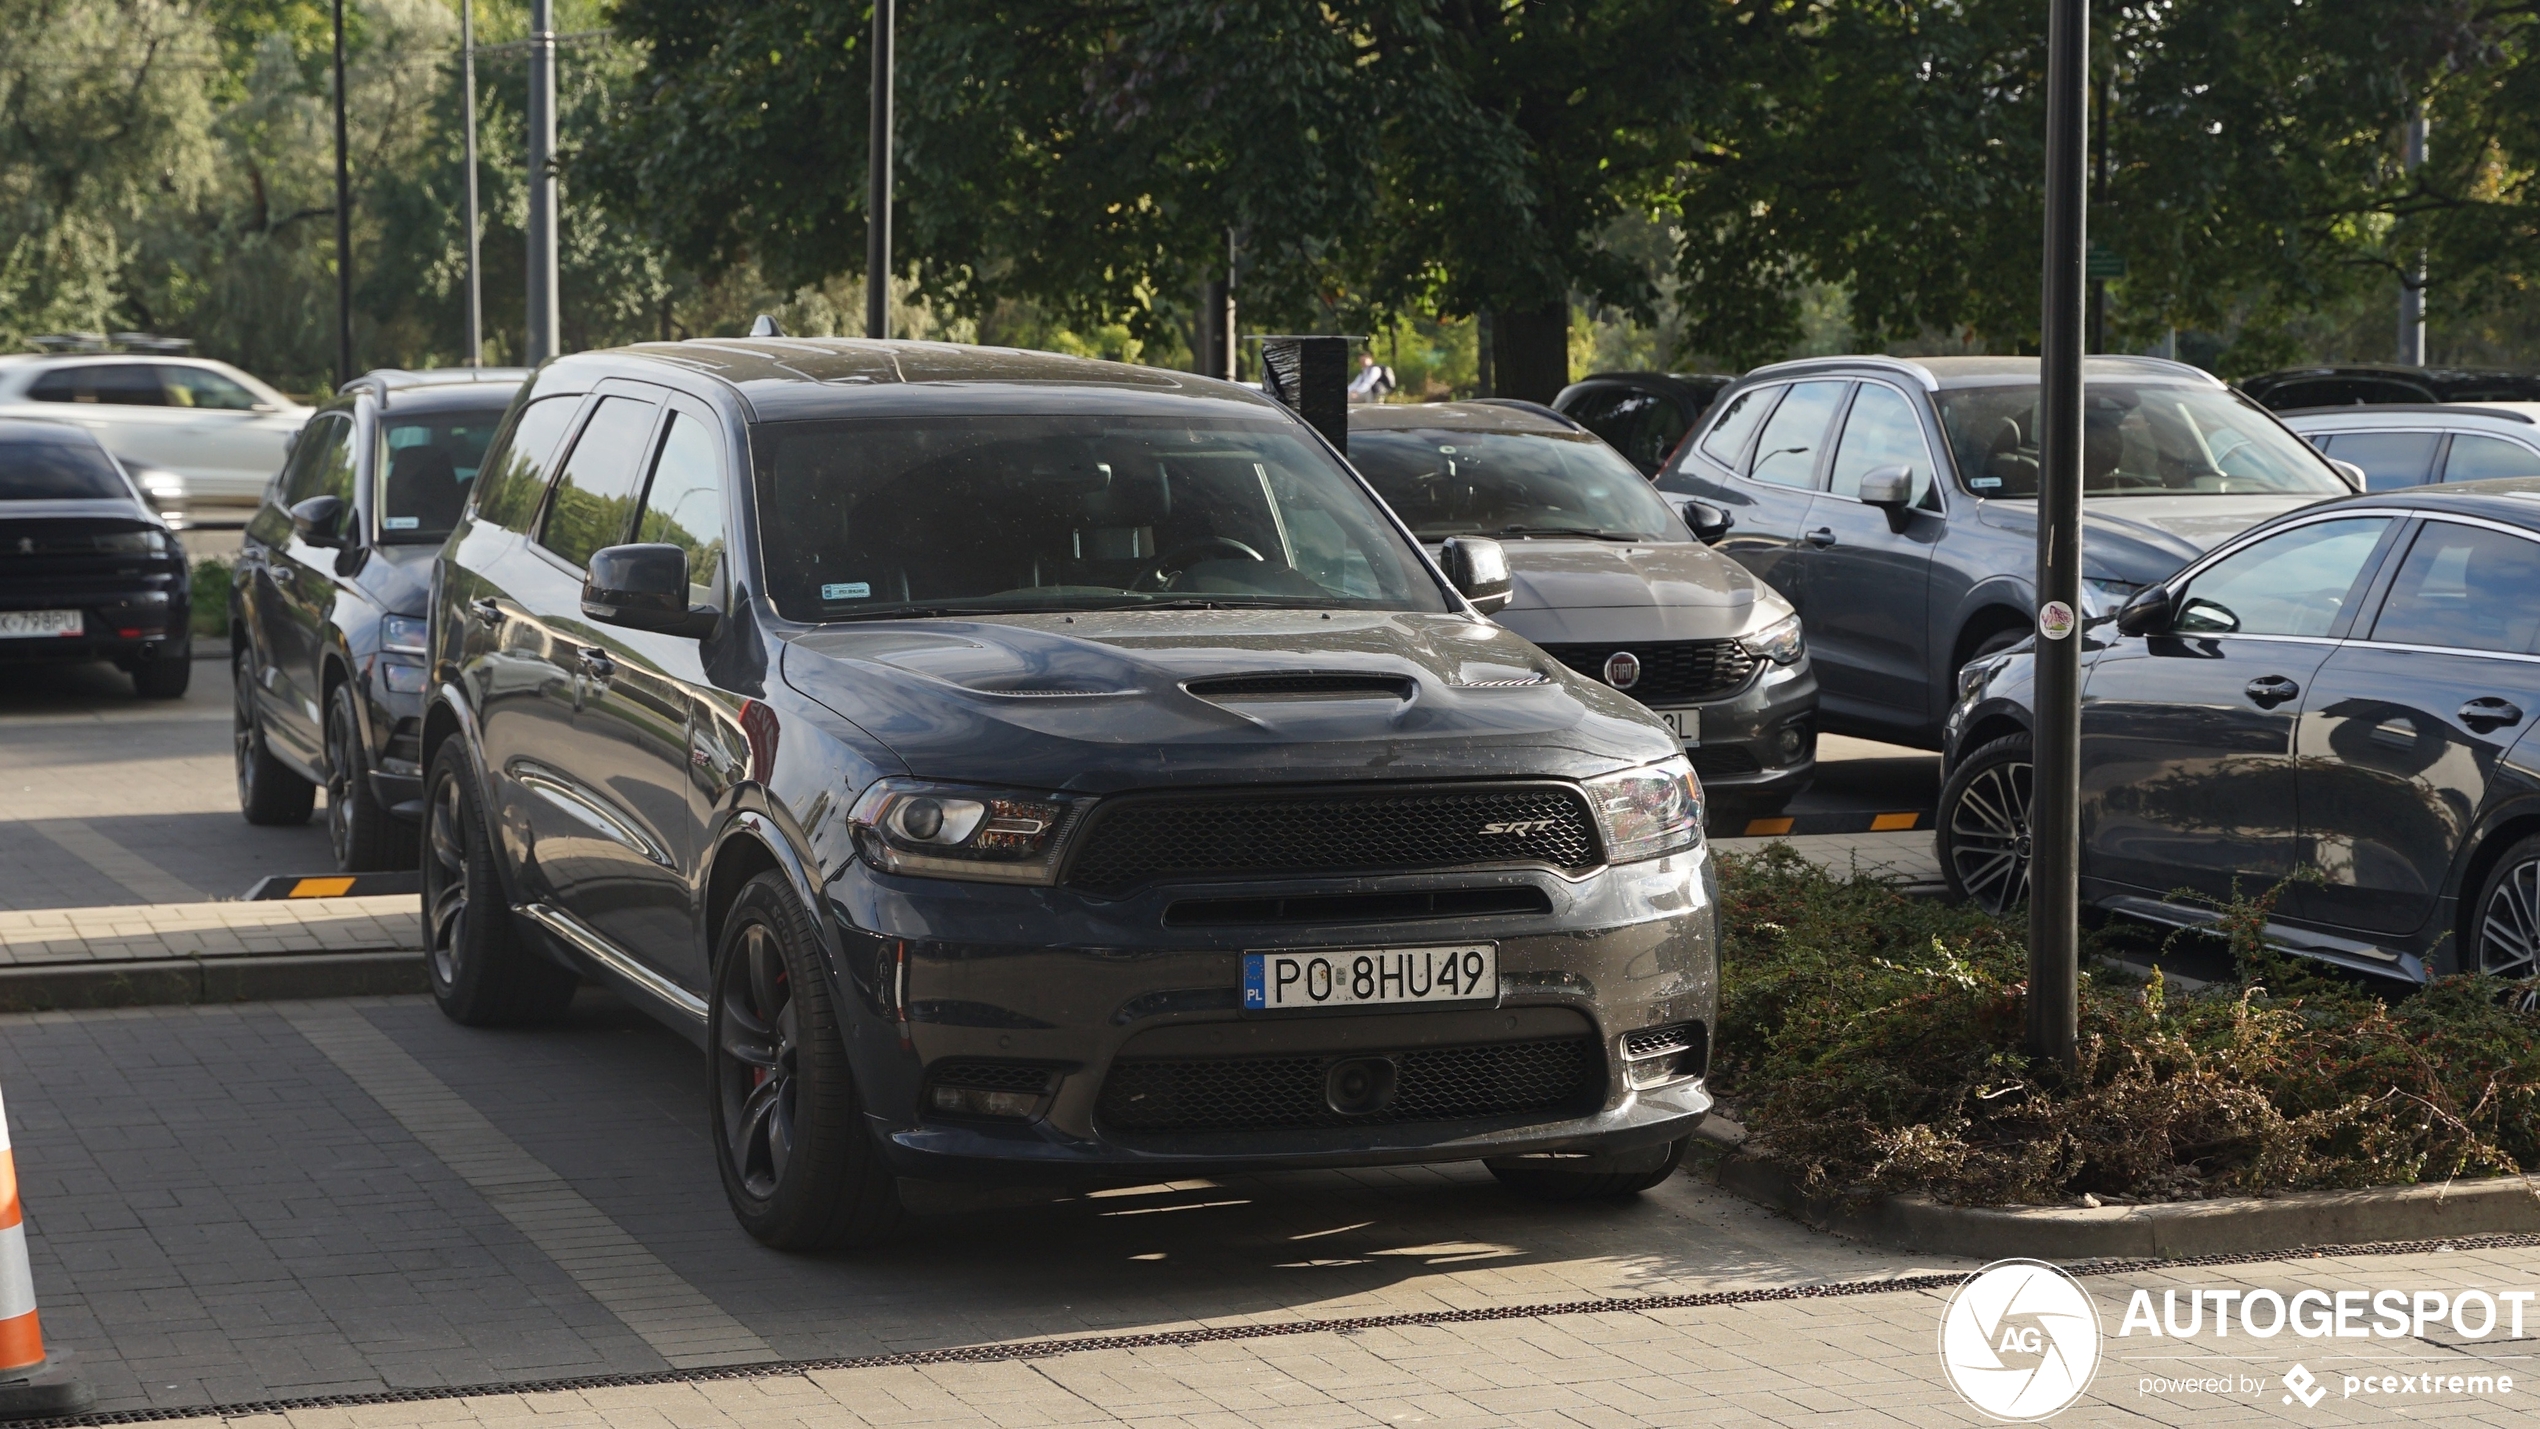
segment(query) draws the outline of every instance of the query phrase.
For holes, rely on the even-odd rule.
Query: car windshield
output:
[[[132,493],[110,457],[82,432],[27,434],[22,432],[0,436],[0,501],[127,499]]]
[[[463,409],[384,415],[380,424],[382,488],[378,499],[380,538],[385,543],[439,544],[455,525],[488,445],[506,410],[501,404]]]
[[[1475,534],[1514,538],[1567,535],[1617,540],[1691,540],[1691,534],[1635,468],[1598,438],[1584,433],[1495,433],[1434,429],[1352,431],[1349,459],[1424,542]]]
[[[1147,608],[1335,607],[1446,611],[1445,594],[1376,502],[1330,456],[1284,421],[1040,415],[770,423],[754,433],[762,543],[771,597],[785,617],[808,621]]]
[[[2350,489],[2317,452],[2282,429],[2256,405],[2228,390],[2176,384],[2136,384],[2092,379],[2084,393],[2083,490],[2090,496],[2149,496],[2191,494],[2261,494],[2346,495]],[[2038,492],[2038,387],[2024,384],[1943,389],[1936,398],[1963,485],[1975,497],[2034,498]]]

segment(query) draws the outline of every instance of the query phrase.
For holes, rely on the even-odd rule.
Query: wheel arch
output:
[[[820,940],[824,957],[835,967],[838,951],[830,919],[824,915],[819,895],[820,882],[811,875],[810,866],[772,817],[752,809],[735,812],[716,841],[704,874],[700,925],[707,968],[713,968],[728,911],[746,883],[763,873],[773,871],[783,874]]]
[[[2480,912],[2477,898],[2482,885],[2506,852],[2523,838],[2540,833],[2540,801],[2525,801],[2491,818],[2474,839],[2467,841],[2468,851],[2454,885],[2453,963],[2456,971],[2473,972],[2475,935]]]
[[[1957,672],[1971,659],[1980,644],[1999,632],[2030,629],[2033,621],[2027,612],[2006,602],[2012,592],[1998,588],[1990,592],[1986,600],[1976,605],[1961,619],[1958,632],[1953,641],[1951,662],[1947,673],[1953,681]]]

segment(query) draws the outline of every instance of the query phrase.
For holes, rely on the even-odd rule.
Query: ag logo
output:
[[[1970,1277],[1953,1296],[1945,1312],[1940,1333],[1940,1355],[1950,1383],[1972,1407],[1991,1418],[2016,1422],[2044,1420],[2070,1406],[2091,1382],[2099,1359],[2101,1330],[2094,1304],[2077,1282],[2056,1267],[2038,1261],[2015,1259],[1995,1262]]]

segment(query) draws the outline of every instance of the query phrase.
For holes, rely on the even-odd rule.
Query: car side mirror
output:
[[[1903,465],[1893,465],[1874,469],[1860,477],[1856,495],[1862,503],[1881,509],[1885,513],[1892,531],[1902,531],[1910,518],[1911,507],[1915,494],[1911,468]]]
[[[605,547],[591,554],[580,598],[583,615],[596,622],[627,628],[700,638],[712,632],[720,617],[711,607],[690,606],[687,552],[673,544],[646,543]]]
[[[2353,463],[2331,458],[2329,463],[2345,481],[2353,492],[2361,494],[2368,489],[2368,474],[2363,468]]]
[[[2120,609],[2116,617],[2117,629],[2126,636],[2144,636],[2161,633],[2168,629],[2172,619],[2172,597],[2167,587],[2152,584],[2135,593]]]
[[[1679,503],[1679,511],[1696,537],[1706,545],[1717,545],[1734,526],[1734,517],[1724,509],[1711,503],[1695,500],[1689,500]]]
[[[345,544],[341,526],[348,507],[342,499],[329,493],[307,498],[290,508],[290,519],[294,536],[308,546],[323,548],[340,548]]]
[[[1440,561],[1451,584],[1484,615],[1495,613],[1509,603],[1512,593],[1512,581],[1504,548],[1495,540],[1477,537],[1454,537],[1445,542]]]

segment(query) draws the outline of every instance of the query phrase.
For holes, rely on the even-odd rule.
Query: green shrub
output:
[[[191,632],[197,638],[220,640],[228,636],[228,614],[233,567],[218,558],[203,558],[193,564],[191,575]]]
[[[2025,930],[1967,907],[1909,897],[1873,880],[1835,878],[1782,850],[1722,859],[1724,948],[1718,1082],[1753,1134],[1752,1149],[1796,1173],[1811,1190],[1856,1194],[1914,1191],[1965,1204],[2042,1203],[2083,1194],[2134,1200],[2388,1184],[2515,1172],[2540,1162],[2540,1016],[2531,1011],[2533,985],[2454,977],[2395,1001],[2267,950],[2256,940],[2275,893],[2224,909],[2240,979],[2181,996],[2163,984],[2085,972],[2080,985],[2080,1064],[2071,1074],[2025,1055]]]

